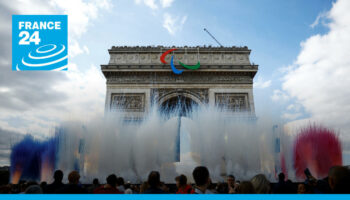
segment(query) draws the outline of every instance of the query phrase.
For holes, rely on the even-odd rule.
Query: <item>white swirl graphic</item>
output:
[[[66,57],[63,57],[57,60],[50,62],[45,63],[37,64],[26,63],[24,60],[24,58],[22,59],[22,63],[27,66],[34,67],[40,67],[54,64],[59,62],[67,58],[69,56],[64,56]]]
[[[49,45],[44,45],[36,49],[36,52],[39,53],[47,53],[52,51],[56,49],[57,46],[53,44],[47,44]],[[47,46],[53,46],[53,48],[45,51],[40,51],[39,49],[46,47]]]
[[[32,56],[30,51],[29,55],[28,53],[28,57],[34,59],[43,59],[52,57],[57,55],[61,53],[65,50],[65,46],[63,45],[62,44],[62,49],[59,51],[53,54],[46,56],[42,56],[40,57]],[[38,49],[41,47],[39,47],[36,51],[39,53]],[[52,49],[56,49],[56,44],[55,46],[54,44],[55,47]],[[51,52],[49,51],[50,50],[46,51],[43,53],[47,52]]]
[[[18,71],[25,70],[52,70],[56,71],[63,70],[67,70],[68,56],[66,47],[62,44],[49,44],[38,47],[34,50],[29,52],[27,57],[23,57],[21,61],[21,63],[17,64],[16,68]]]

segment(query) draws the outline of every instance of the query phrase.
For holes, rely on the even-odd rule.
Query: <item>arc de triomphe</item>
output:
[[[161,46],[133,47],[117,47],[113,46],[109,51],[110,57],[109,63],[105,65],[101,65],[101,70],[106,78],[107,88],[105,106],[105,111],[119,111],[125,114],[125,118],[137,120],[141,120],[150,109],[152,105],[156,104],[160,107],[169,106],[180,99],[185,103],[193,103],[199,105],[214,105],[223,108],[226,113],[233,116],[237,113],[245,113],[246,117],[255,118],[255,114],[253,92],[253,79],[258,69],[258,65],[252,64],[249,58],[251,50],[246,47],[168,47]],[[185,69],[181,66],[177,65],[178,61],[190,65],[196,65],[199,60],[200,68],[195,70]],[[184,69],[183,74],[174,74],[169,63],[172,56],[174,56],[174,63],[177,69]],[[166,51],[173,48],[177,49],[166,56],[165,60],[168,64],[163,64],[160,60],[161,55]]]

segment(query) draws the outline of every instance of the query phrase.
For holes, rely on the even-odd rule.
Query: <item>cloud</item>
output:
[[[167,12],[164,12],[163,17],[163,27],[170,33],[168,34],[175,35],[179,30],[180,32],[187,19],[187,16],[185,15],[181,17],[182,16],[174,16]],[[171,7],[174,1],[175,0],[134,0],[134,2],[138,5],[139,5],[143,4],[152,9],[154,15],[161,13],[167,8]]]
[[[104,108],[105,88],[105,80],[101,72],[98,67],[93,65],[83,68],[77,67],[80,65],[74,63],[74,59],[69,60],[69,70],[65,72],[37,71],[22,71],[20,72],[12,71],[11,62],[11,16],[14,14],[68,14],[69,33],[69,54],[70,58],[83,54],[89,55],[89,48],[79,42],[81,36],[87,32],[89,28],[102,10],[107,10],[111,7],[108,1],[62,1],[54,0],[48,1],[42,0],[34,0],[30,1],[0,1],[0,41],[2,45],[0,49],[0,166],[8,163],[9,150],[10,146],[5,144],[9,144],[16,141],[15,138],[21,138],[24,134],[29,133],[37,137],[42,138],[50,136],[53,132],[53,128],[63,121],[68,120],[77,120],[84,121],[91,117],[102,116]]]
[[[80,54],[84,52],[77,41],[80,37],[80,36],[86,32],[88,27],[92,24],[91,22],[98,17],[101,10],[109,10],[112,6],[109,0],[99,0],[101,1],[93,0],[88,1],[78,0],[69,1],[55,0],[48,1],[46,0],[33,0],[27,1],[15,0],[10,1],[4,1],[0,3],[0,4],[5,11],[3,14],[8,15],[8,16],[0,18],[0,31],[7,32],[11,27],[11,21],[5,20],[6,18],[10,18],[12,14],[65,14],[69,15],[68,24],[69,29],[68,30],[69,35],[68,39],[69,45],[73,47],[71,50],[69,47],[70,58]]]
[[[160,2],[163,8],[171,7],[172,4],[174,0],[160,0]]]
[[[271,98],[274,102],[275,101],[285,101],[289,100],[289,96],[285,93],[283,91],[276,89],[278,90],[274,90],[273,92],[273,96],[272,94]]]
[[[55,90],[59,92],[65,92],[69,98],[60,105],[64,107],[62,111],[57,113],[65,119],[81,120],[83,119],[87,120],[96,116],[103,116],[104,109],[105,91],[105,79],[99,67],[92,64],[87,70],[83,72],[79,70],[77,66],[73,66],[76,64],[71,64],[70,68],[72,72],[68,74],[68,81],[56,86]]]
[[[67,120],[72,120],[85,121],[96,116],[103,117],[105,92],[105,80],[98,66],[91,65],[86,71],[80,71],[75,63],[70,63],[68,67],[70,71],[67,75],[66,80],[54,85],[49,88],[38,88],[42,91],[36,91],[40,98],[35,98],[31,93],[26,94],[26,98],[30,100],[26,102],[25,106],[11,105],[14,107],[9,109],[0,108],[0,127],[9,130],[15,131],[23,134],[28,133],[44,136],[47,136],[51,134],[50,130],[61,122]],[[57,100],[55,101],[48,99],[45,95],[45,90],[47,90],[57,95]],[[8,102],[20,102],[13,97],[12,99],[8,99]],[[28,105],[32,102],[39,101],[39,105]],[[0,101],[0,106],[6,106],[5,102]],[[15,94],[17,98],[22,98],[16,94]],[[27,80],[29,84],[31,82]],[[59,96],[63,94],[65,96]]]
[[[152,9],[153,10],[157,10],[159,8],[166,8],[171,7],[171,6],[174,1],[175,0],[158,0],[160,1],[154,0],[135,0],[134,2],[138,5],[143,4]]]
[[[105,10],[109,10],[112,6],[111,2],[106,0],[96,1],[87,1],[77,0],[69,1],[55,0],[50,1],[50,6],[54,8],[56,12],[67,14],[69,17],[68,24],[70,37],[79,37],[86,32],[88,28],[92,21],[98,17],[100,11]]]
[[[344,0],[338,0],[332,7],[325,17],[330,21],[327,25],[329,28],[329,32],[323,35],[318,34],[310,37],[305,41],[301,43],[301,50],[295,62],[290,67],[283,79],[283,83],[282,88],[287,95],[295,98],[297,102],[303,106],[307,112],[311,114],[311,118],[316,121],[320,122],[324,124],[341,130],[341,132],[350,136],[350,88],[350,80],[349,76],[350,72],[350,58],[349,54],[350,50],[350,1]]]
[[[11,29],[8,30],[0,31],[0,40],[2,47],[0,50],[0,86],[2,89],[0,93],[0,112],[12,110],[27,110],[43,104],[54,103],[65,98],[65,95],[56,92],[51,89],[53,85],[58,84],[59,81],[65,81],[65,74],[61,73],[56,73],[41,71],[43,72],[29,72],[31,71],[16,72],[12,71],[11,62]],[[7,7],[2,7],[3,12],[0,13],[0,18],[6,19],[7,23],[11,23],[11,10]]]
[[[317,16],[315,20],[310,26],[311,28],[315,28],[320,22],[324,25],[326,25],[325,21],[327,18],[328,14],[327,12],[323,12],[321,13]]]
[[[11,42],[11,20],[12,14],[23,14],[27,12],[31,14],[40,10],[42,14],[47,14],[53,10],[43,1],[33,1],[32,3],[28,1],[23,2],[23,6],[17,7],[14,1],[1,1],[1,7],[0,18],[4,22],[0,25],[4,28],[0,28],[0,43],[2,44],[2,48],[0,48],[0,87],[4,88],[0,94],[0,112],[1,114],[9,112],[12,110],[27,110],[42,104],[53,103],[60,101],[62,96],[64,99],[64,95],[51,90],[52,86],[58,83],[58,81],[64,81],[66,76],[62,73],[38,72],[13,72],[11,65],[11,51],[12,47]],[[32,5],[33,9],[29,9]]]
[[[282,116],[282,118],[289,120],[294,120],[303,115],[301,114],[303,113],[284,113]]]
[[[72,58],[78,55],[85,53],[88,55],[89,54],[89,50],[87,46],[85,46],[81,47],[81,46],[78,41],[79,40],[71,39],[69,43],[69,47],[68,52],[69,58]]]
[[[159,9],[158,8],[158,6],[155,0],[135,0],[136,5],[137,4],[141,4],[141,3],[145,4],[145,5],[153,10]]]
[[[271,80],[266,80],[266,81],[261,78],[260,76],[256,78],[254,82],[254,88],[257,88],[262,89],[267,88],[271,86]]]
[[[56,11],[55,10],[48,2],[47,0],[32,0],[28,1],[18,0],[14,0],[10,1],[4,1],[0,2],[1,6],[1,7],[5,8],[4,7],[13,12],[20,14],[51,14]]]
[[[180,31],[182,28],[187,19],[187,16],[179,17],[178,15],[177,17],[173,16],[168,13],[165,13],[163,17],[163,27],[170,33],[168,34],[175,35],[176,33],[176,32]]]
[[[299,119],[303,117],[303,114],[302,105],[301,105],[297,103],[293,103],[288,105],[286,111],[283,112],[281,117],[289,121]]]
[[[301,105],[297,104],[291,104],[287,106],[287,110],[291,111],[295,111],[299,112],[301,109]]]
[[[69,27],[70,51],[70,58],[80,54],[89,54],[89,48],[84,45],[80,46],[79,40],[82,35],[86,33],[93,21],[98,17],[101,10],[108,10],[111,6],[108,1],[66,1],[66,2],[55,0],[48,1],[33,0],[31,1],[0,1],[1,9],[0,16],[1,22],[6,22],[6,24],[1,23],[0,27],[0,40],[2,47],[0,50],[0,127],[7,130],[15,131],[21,133],[32,133],[36,135],[44,134],[49,134],[51,128],[64,119],[76,118],[80,114],[87,117],[93,114],[100,114],[103,112],[105,85],[105,81],[101,72],[96,66],[84,67],[84,71],[79,70],[78,64],[74,64],[74,60],[69,60],[69,68],[68,72],[26,71],[16,72],[11,69],[11,16],[14,14],[69,14]]]
[[[98,0],[86,1],[79,0],[69,1],[55,0],[51,0],[50,6],[54,8],[55,12],[69,15],[68,24],[69,30],[68,28],[69,35],[68,39],[69,45],[69,54],[70,58],[74,57],[81,54],[85,52],[84,47],[81,47],[78,41],[82,34],[86,33],[87,29],[92,23],[92,21],[96,19],[101,11],[107,11],[111,9],[112,5],[109,0],[104,0],[96,1]]]

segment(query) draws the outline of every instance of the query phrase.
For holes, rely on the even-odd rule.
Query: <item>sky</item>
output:
[[[27,0],[0,1],[0,138],[8,138],[11,134],[11,141],[16,141],[28,132],[38,138],[48,137],[60,122],[68,120],[88,121],[94,117],[103,116],[106,89],[105,80],[100,70],[100,65],[108,63],[109,56],[107,50],[113,46],[136,45],[176,45],[199,46],[208,45],[217,46],[216,42],[202,29],[206,28],[225,46],[247,46],[252,50],[250,60],[259,66],[259,70],[254,80],[254,98],[257,118],[272,114],[291,127],[298,127],[303,124],[316,122],[334,129],[339,133],[344,143],[345,151],[350,150],[350,109],[350,89],[350,79],[348,75],[350,71],[350,1],[344,0],[333,1],[329,0],[299,0],[289,1],[267,0],[219,0],[215,1],[203,0],[120,0],[116,1],[106,0]],[[13,14],[68,14],[69,66],[68,72],[21,72],[11,71],[11,18]],[[0,139],[0,165],[8,164],[9,146],[8,139]]]

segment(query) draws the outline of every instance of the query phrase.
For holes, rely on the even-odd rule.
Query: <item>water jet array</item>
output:
[[[184,174],[190,178],[194,167],[200,165],[208,166],[213,182],[222,181],[227,174],[234,174],[239,180],[247,180],[259,173],[265,174],[271,181],[275,181],[277,173],[285,172],[291,180],[303,180],[302,171],[307,168],[318,177],[326,176],[327,168],[333,165],[342,165],[341,145],[338,136],[331,130],[320,126],[314,125],[301,130],[297,137],[292,138],[284,133],[282,128],[276,129],[276,123],[268,118],[259,118],[254,120],[244,117],[244,113],[233,116],[228,116],[221,110],[215,107],[194,107],[188,110],[181,105],[170,111],[160,111],[155,107],[151,110],[146,118],[140,122],[125,122],[123,115],[117,112],[111,113],[100,119],[91,119],[90,123],[72,122],[66,122],[57,127],[52,137],[43,141],[39,141],[30,136],[25,137],[22,141],[13,146],[11,154],[11,183],[17,183],[21,180],[51,181],[54,170],[61,169],[67,174],[73,170],[78,170],[81,175],[82,182],[90,183],[94,177],[103,180],[109,173],[114,173],[135,184],[145,180],[149,172],[153,170],[160,171],[162,180],[168,183],[173,183],[175,175]]]

